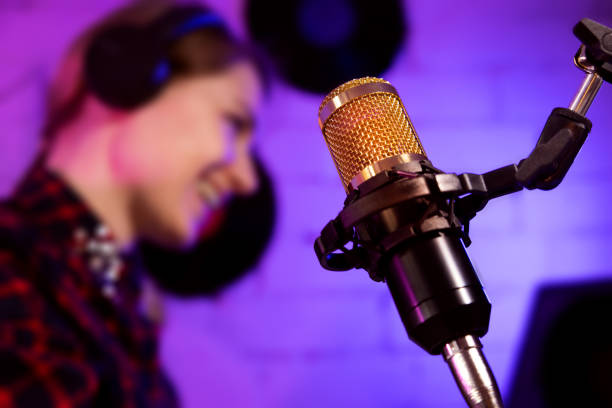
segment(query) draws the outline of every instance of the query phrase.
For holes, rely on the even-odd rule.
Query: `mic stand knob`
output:
[[[477,337],[470,335],[459,338],[444,345],[443,352],[443,356],[450,368],[458,386],[470,408],[504,408],[499,390],[491,370],[482,352],[482,345]]]

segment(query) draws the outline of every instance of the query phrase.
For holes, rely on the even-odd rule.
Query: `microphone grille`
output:
[[[326,142],[347,193],[352,179],[369,166],[384,159],[405,154],[417,154],[425,157],[425,153],[409,118],[395,88],[388,82],[379,78],[366,77],[352,80],[339,86],[327,95],[319,109],[319,122]]]

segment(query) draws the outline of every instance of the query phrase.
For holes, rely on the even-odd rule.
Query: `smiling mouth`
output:
[[[222,198],[220,193],[215,189],[211,183],[203,180],[200,180],[197,185],[197,192],[199,196],[205,203],[208,206],[212,209],[217,209],[221,207],[222,202]]]

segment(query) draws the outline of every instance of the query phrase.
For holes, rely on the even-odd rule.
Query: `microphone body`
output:
[[[443,354],[466,400],[471,407],[501,407],[501,398],[494,379],[481,351],[478,337],[484,336],[488,329],[491,306],[461,241],[460,224],[453,211],[453,198],[439,191],[446,175],[432,166],[427,157],[395,88],[382,79],[367,77],[347,82],[335,89],[325,98],[319,110],[319,123],[350,202],[365,214],[354,223],[354,241],[362,249],[363,265],[374,279],[386,281],[409,337],[417,344],[431,354]]]
[[[387,268],[386,281],[407,332],[412,340],[431,354],[440,354],[445,344],[462,336],[471,335],[484,336],[488,328],[491,306],[476,275],[468,257],[458,237],[440,232],[410,242],[391,255]]]

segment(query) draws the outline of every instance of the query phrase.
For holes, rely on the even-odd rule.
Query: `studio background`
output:
[[[255,143],[275,182],[279,211],[276,232],[269,250],[255,271],[220,297],[196,300],[166,299],[167,322],[162,339],[162,356],[186,407],[216,406],[257,407],[464,407],[464,402],[442,357],[431,357],[408,340],[385,284],[373,283],[362,270],[335,274],[319,267],[311,245],[323,226],[340,211],[345,195],[317,124],[317,109],[324,95],[307,94],[277,80],[266,105]],[[434,165],[449,172],[484,172],[521,160],[531,151],[551,109],[568,105],[584,76],[571,61],[579,43],[570,30],[584,16],[612,25],[612,3],[603,0],[563,1],[407,1],[405,2],[410,29],[406,45],[384,77],[398,89],[428,155]],[[504,394],[509,390],[535,292],[545,283],[581,281],[611,277],[612,181],[612,85],[604,84],[588,115],[594,128],[564,182],[553,192],[527,191],[495,200],[472,222],[473,244],[468,250],[493,305],[489,334],[483,340],[484,350]],[[114,0],[87,2],[79,0],[0,0],[0,189],[5,196],[34,155],[44,114],[44,90],[62,53],[74,36],[104,13],[125,2]],[[246,33],[240,18],[243,3],[239,0],[209,0],[239,33]]]

